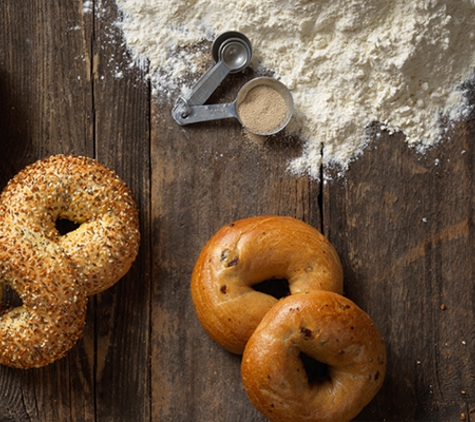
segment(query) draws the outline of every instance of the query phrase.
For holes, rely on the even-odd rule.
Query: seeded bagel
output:
[[[85,291],[78,283],[74,265],[58,245],[49,241],[28,227],[17,225],[9,219],[6,210],[0,207],[1,216],[0,223],[0,293],[7,283],[19,295],[23,302],[21,306],[0,310],[0,363],[11,367],[24,368],[41,367],[61,358],[71,349],[82,334],[86,312],[87,298]]]
[[[140,241],[138,214],[137,208],[129,188],[114,172],[93,159],[87,157],[55,155],[36,162],[28,166],[11,179],[1,194],[0,199],[11,219],[20,227],[25,226],[42,237],[58,244],[74,264],[80,282],[88,295],[96,294],[110,287],[128,272],[137,255]],[[58,220],[67,220],[78,227],[62,236],[57,227]]]

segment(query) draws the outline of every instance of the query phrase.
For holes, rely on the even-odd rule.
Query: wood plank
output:
[[[471,118],[449,130],[441,143],[423,155],[407,147],[400,133],[393,136],[380,132],[376,123],[372,128],[372,141],[361,158],[354,163],[344,179],[326,185],[324,192],[324,214],[325,228],[342,257],[346,278],[346,294],[373,317],[385,340],[388,352],[388,375],[382,390],[357,420],[437,421],[460,420],[464,413],[467,421],[474,409],[475,367],[472,356],[475,343],[475,336],[471,322],[474,318],[473,260],[471,251],[474,244],[473,230],[474,160],[475,119],[473,113]]]
[[[52,154],[72,152],[89,155],[93,153],[93,134],[90,122],[92,115],[92,104],[89,63],[92,16],[83,15],[81,5],[75,2],[38,1],[26,2],[5,1],[0,8],[2,25],[0,54],[2,107],[2,162],[0,175],[2,186],[19,170],[35,160]],[[28,371],[0,368],[0,381],[3,387],[0,402],[0,420],[94,420],[93,377],[92,368],[88,363],[87,349],[81,341],[66,359],[44,368]],[[77,391],[81,392],[77,401]]]
[[[0,53],[2,98],[2,121],[4,154],[10,164],[9,172],[1,175],[3,183],[25,165],[40,157],[59,152],[74,152],[78,154],[92,154],[92,129],[90,121],[92,117],[92,101],[90,89],[90,58],[91,16],[84,16],[77,2],[51,2],[39,1],[29,2],[27,8],[19,2],[9,1],[3,2],[0,10],[2,22],[1,41],[2,49]]]
[[[294,215],[318,226],[320,217],[317,197],[320,184],[305,177],[297,179],[285,171],[287,163],[283,158],[298,155],[300,146],[296,140],[279,135],[262,142],[253,141],[245,136],[237,121],[224,121],[180,127],[171,119],[171,106],[160,99],[153,108],[152,141],[152,203],[154,266],[154,286],[152,300],[152,420],[235,421],[265,421],[264,417],[255,410],[245,395],[240,378],[240,358],[225,351],[211,341],[201,328],[194,312],[190,294],[191,271],[201,249],[209,238],[222,226],[234,220],[250,216],[270,214]],[[247,74],[229,79],[229,93],[219,92],[211,101],[223,102],[234,96],[237,88],[254,75]]]
[[[2,34],[2,84],[4,149],[8,161],[0,167],[3,184],[25,165],[41,157],[57,153],[71,153],[88,155],[115,169],[131,188],[140,208],[143,232],[142,250],[136,266],[120,283],[100,296],[90,300],[84,337],[65,359],[38,370],[22,371],[0,368],[0,379],[5,393],[0,400],[0,420],[106,420],[149,420],[148,365],[148,259],[149,242],[147,238],[149,165],[149,150],[148,119],[149,89],[141,71],[132,68],[122,79],[117,76],[121,68],[128,69],[122,38],[112,23],[117,16],[114,2],[103,3],[94,16],[91,9],[81,2],[11,2],[2,7],[4,27]]]
[[[95,115],[94,123],[96,159],[115,170],[131,189],[140,211],[141,231],[141,249],[133,267],[125,277],[114,286],[96,297],[94,320],[96,325],[95,339],[95,419],[103,421],[150,421],[150,364],[149,360],[150,304],[150,140],[149,126],[150,90],[144,70],[130,65],[131,58],[124,44],[121,32],[116,25],[118,13],[114,0],[100,2],[95,12],[92,67],[93,71],[93,94]]]

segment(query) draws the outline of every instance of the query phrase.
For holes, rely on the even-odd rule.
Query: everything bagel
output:
[[[73,263],[80,281],[87,295],[93,295],[107,289],[120,279],[129,270],[137,255],[140,240],[138,216],[138,212],[130,191],[124,182],[112,171],[91,158],[74,156],[56,155],[36,162],[28,166],[11,179],[0,196],[0,200],[3,204],[11,220],[20,227],[24,226],[37,233],[39,239],[43,238],[54,242],[61,247]],[[58,220],[67,220],[78,225],[76,229],[61,236],[56,225]]]
[[[386,352],[381,336],[370,317],[350,300],[334,292],[312,291],[307,293],[300,293],[284,298],[267,313],[247,343],[243,356],[241,372],[243,384],[249,398],[256,408],[273,422],[336,422],[350,421],[371,401],[382,385],[386,367]],[[303,356],[325,365],[327,369],[317,377],[312,378],[305,366]]]
[[[259,283],[269,280],[286,279],[291,293],[319,289],[343,293],[343,273],[339,258],[333,246],[318,230],[295,218],[278,216],[261,216],[236,221],[220,229],[208,242],[199,255],[192,275],[191,288],[192,297],[198,318],[206,333],[216,342],[226,349],[237,354],[242,353],[249,338],[266,313],[278,300],[272,295],[257,291],[252,287]]]
[[[86,311],[87,297],[84,290],[76,281],[77,275],[73,264],[60,248],[54,243],[47,241],[29,228],[17,225],[8,219],[8,213],[1,207],[0,212],[3,217],[0,221],[0,290],[3,294],[4,283],[9,284],[18,294],[23,301],[22,305],[0,312],[0,364],[21,368],[27,368],[44,366],[64,356],[73,346],[82,334]]]

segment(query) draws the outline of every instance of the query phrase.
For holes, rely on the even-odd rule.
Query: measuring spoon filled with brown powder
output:
[[[245,129],[253,134],[266,136],[274,134],[284,129],[292,117],[294,109],[292,94],[284,84],[276,79],[269,77],[258,77],[246,83],[239,92],[235,101],[231,103],[189,106],[186,113],[177,112],[173,114],[174,119],[181,125],[233,117],[238,119]]]
[[[244,128],[253,133],[260,135],[269,135],[277,133],[285,127],[291,119],[293,112],[293,98],[288,88],[279,81],[273,78],[267,77],[259,77],[248,82],[241,90],[238,95],[236,107],[237,116]]]
[[[257,81],[252,81],[252,86],[246,88],[246,95],[239,96],[241,100],[237,103],[237,113],[242,124],[246,129],[254,133],[263,134],[272,134],[277,132],[283,128],[288,122],[288,111],[290,98],[285,99],[274,82],[275,80],[270,78],[266,79],[259,78]]]

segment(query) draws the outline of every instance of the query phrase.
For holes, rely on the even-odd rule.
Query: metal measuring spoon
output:
[[[268,136],[276,133],[282,130],[289,122],[293,114],[294,109],[293,98],[291,93],[287,87],[281,82],[276,79],[269,77],[259,77],[249,81],[242,87],[234,101],[230,103],[194,106],[189,107],[189,114],[184,116],[180,114],[174,117],[180,125],[185,125],[194,123],[227,118],[236,118],[242,124],[245,129],[254,134]],[[272,130],[267,132],[260,132],[252,130],[244,125],[239,115],[239,106],[245,99],[248,93],[254,88],[262,85],[267,86],[278,92],[284,99],[286,106],[286,113],[285,117],[279,126]]]
[[[189,115],[191,105],[192,106],[204,104],[211,95],[229,73],[235,73],[241,71],[249,65],[252,57],[252,46],[249,40],[245,35],[235,31],[230,31],[220,35],[213,43],[212,48],[212,55],[216,63],[204,74],[190,92],[185,96],[180,96],[177,100],[174,108],[172,114],[175,119],[179,116],[185,116]]]

